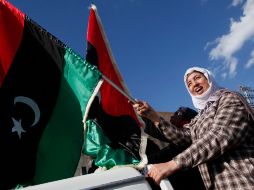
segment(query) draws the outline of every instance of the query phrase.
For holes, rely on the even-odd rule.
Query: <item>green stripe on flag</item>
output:
[[[101,167],[105,167],[109,169],[115,166],[128,165],[130,164],[137,165],[140,161],[136,159],[131,155],[128,153],[123,149],[116,149],[112,148],[109,146],[111,142],[103,132],[103,131],[95,120],[89,120],[87,121],[86,122],[87,128],[86,132],[86,136],[84,144],[83,153],[92,157],[95,158],[95,165]]]
[[[76,170],[82,149],[83,141],[83,117],[89,101],[100,79],[101,75],[99,71],[81,58],[69,49],[67,49],[64,57],[65,63],[63,76],[62,77],[60,89],[58,97],[52,116],[43,133],[39,146],[37,156],[36,171],[33,184],[38,184],[61,179],[72,177]]]
[[[66,79],[73,90],[78,100],[79,100],[82,112],[84,114],[87,104],[91,96],[91,93],[93,93],[94,89],[101,78],[101,74],[97,67],[92,65],[89,63],[84,61],[81,57],[74,53],[71,49],[67,49],[65,56],[65,60],[67,64],[64,69],[64,74]]]

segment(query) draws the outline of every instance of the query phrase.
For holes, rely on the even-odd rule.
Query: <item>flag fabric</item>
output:
[[[105,81],[100,88],[100,95],[95,106],[91,106],[96,108],[93,116],[96,120],[94,124],[99,125],[102,133],[95,138],[92,134],[98,134],[97,128],[94,126],[87,130],[86,137],[87,142],[84,148],[84,153],[93,157],[97,166],[110,168],[116,165],[123,165],[130,164],[142,167],[147,162],[145,151],[147,138],[143,131],[143,122],[137,115],[132,106],[128,101],[128,99],[124,96],[110,84]],[[129,93],[115,62],[99,16],[95,5],[91,5],[87,33],[87,41],[86,60],[91,63],[97,66],[104,76],[111,80],[115,84],[124,92],[129,95]],[[101,135],[105,135],[107,139],[106,141],[101,141],[100,138],[105,139]]]
[[[100,71],[94,66],[85,61],[67,46],[32,20],[6,0],[0,0],[0,148],[1,152],[0,161],[0,189],[9,189],[14,187],[18,184],[28,183],[33,185],[65,178],[72,177],[76,170],[81,154],[84,138],[84,123],[81,121],[86,120],[90,104],[97,93],[102,83]]]

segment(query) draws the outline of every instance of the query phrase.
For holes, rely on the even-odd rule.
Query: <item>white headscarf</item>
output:
[[[215,80],[212,73],[208,70],[204,68],[197,67],[193,67],[186,70],[184,77],[184,82],[186,87],[188,91],[191,96],[194,107],[200,110],[204,109],[207,103],[208,102],[212,102],[216,101],[219,97],[220,94],[218,90],[222,89],[219,87],[215,81]],[[209,84],[209,89],[208,87],[207,91],[200,95],[195,95],[197,96],[192,95],[188,88],[187,82],[186,80],[188,75],[194,71],[202,72],[207,79]]]

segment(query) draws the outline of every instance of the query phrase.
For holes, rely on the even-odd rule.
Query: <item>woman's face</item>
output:
[[[186,81],[188,88],[190,92],[193,96],[201,95],[208,90],[209,86],[210,86],[207,79],[204,75],[204,74],[197,71],[194,71],[188,75]]]

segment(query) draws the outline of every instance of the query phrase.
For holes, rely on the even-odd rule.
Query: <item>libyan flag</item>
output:
[[[91,120],[87,123],[86,140],[84,148],[84,153],[92,157],[95,161],[95,165],[109,169],[117,165],[131,165],[138,168],[142,168],[147,161],[145,151],[147,138],[143,131],[144,122],[139,119],[127,97],[130,96],[126,86],[116,65],[99,16],[95,5],[91,5],[87,33],[87,41],[86,60],[92,64],[97,66],[102,73],[104,78],[107,77],[102,85],[100,89],[100,96],[93,103],[91,117],[95,122]],[[118,88],[118,90],[112,86],[112,81]],[[118,91],[124,92],[124,95]],[[108,78],[111,82],[106,81]]]
[[[90,105],[101,84],[101,74],[98,70],[83,59],[55,37],[31,20],[27,16],[5,0],[0,0],[0,148],[1,152],[0,161],[0,189],[9,189],[14,187],[18,184],[38,184],[74,176],[81,154],[84,136],[84,123],[81,121],[86,119]]]

